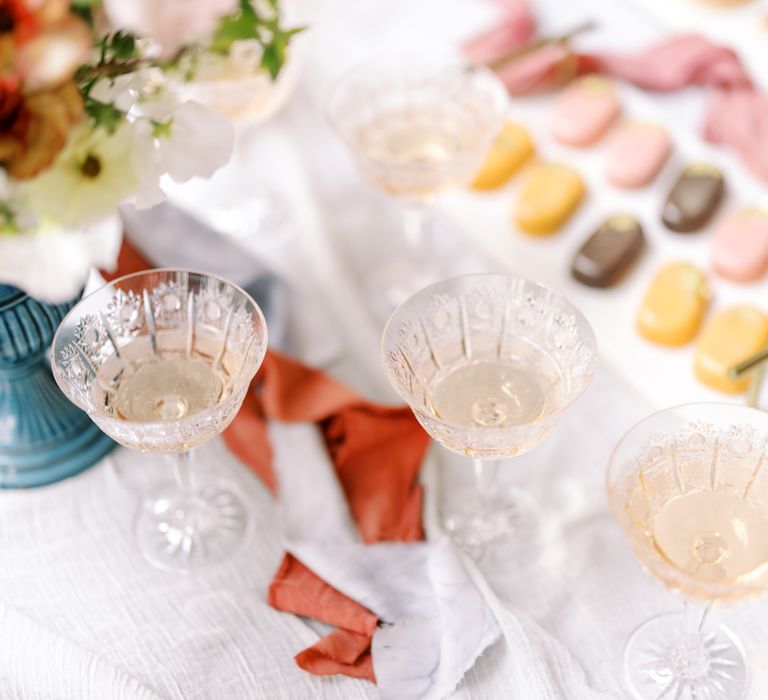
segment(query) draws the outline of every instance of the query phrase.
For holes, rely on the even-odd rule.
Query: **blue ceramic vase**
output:
[[[48,353],[55,332],[62,319],[78,300],[60,304],[48,304],[33,299],[15,287],[0,285],[0,487],[11,488],[33,487],[51,483],[76,474],[96,462],[115,446],[114,442],[98,429],[88,416],[69,401],[58,388],[50,372]]]

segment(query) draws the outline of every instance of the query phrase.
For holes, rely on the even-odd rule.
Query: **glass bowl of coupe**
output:
[[[501,128],[508,106],[506,89],[492,70],[482,67],[471,67],[453,59],[430,56],[399,55],[365,62],[339,78],[331,90],[325,106],[328,120],[353,157],[360,173],[375,188],[399,201],[403,210],[402,240],[393,232],[391,249],[367,278],[373,303],[388,316],[395,307],[420,288],[444,278],[457,251],[451,244],[451,222],[437,217],[434,203],[449,189],[468,185],[481,166],[491,144]]]
[[[245,541],[250,530],[248,512],[237,495],[238,486],[219,476],[199,478],[190,466],[190,451],[214,438],[228,426],[239,410],[252,379],[263,361],[267,345],[266,322],[257,304],[241,289],[216,276],[183,270],[161,269],[121,277],[81,300],[62,321],[52,344],[52,366],[54,377],[67,397],[85,411],[104,432],[121,444],[134,450],[169,454],[174,478],[146,499],[136,519],[136,533],[142,553],[151,564],[168,570],[187,571],[216,563],[228,557]]]
[[[709,700],[738,700],[746,695],[749,672],[739,640],[728,629],[708,622],[710,607],[717,603],[740,603],[768,592],[768,414],[754,409],[730,404],[702,403],[670,408],[649,416],[630,430],[615,448],[608,467],[607,486],[611,508],[641,565],[673,592],[705,604],[702,612],[686,602],[684,612],[660,615],[642,624],[629,638],[624,655],[626,681],[635,698],[705,698]]]
[[[385,329],[382,341],[382,361],[389,381],[431,437],[449,449],[472,458],[477,484],[476,494],[467,494],[458,508],[443,513],[443,523],[455,542],[477,556],[482,555],[486,544],[504,538],[504,551],[511,556],[528,556],[536,545],[532,537],[536,509],[526,508],[525,496],[499,485],[496,476],[499,460],[524,454],[538,445],[554,430],[564,410],[582,394],[594,376],[598,358],[596,340],[588,321],[566,300],[545,287],[521,278],[494,274],[472,274],[453,278],[427,287],[408,299],[394,312]]]

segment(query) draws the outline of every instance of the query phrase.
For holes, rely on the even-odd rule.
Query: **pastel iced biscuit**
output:
[[[662,220],[665,226],[675,232],[688,233],[698,231],[708,223],[717,209],[723,197],[725,189],[724,178],[721,172],[715,167],[705,163],[697,163],[687,166],[682,172],[669,194],[662,211]]]
[[[689,342],[695,335],[701,323],[711,298],[710,290],[705,274],[695,266],[685,263],[671,263],[661,268],[649,287],[641,305],[637,319],[637,329],[642,336],[653,342],[670,346],[678,346]]]
[[[568,219],[580,204],[585,194],[585,184],[576,170],[561,164],[550,163],[537,165],[523,185],[516,205],[515,220],[520,229],[532,235],[545,235],[557,231]]]
[[[583,244],[574,257],[571,268],[573,277],[584,284],[594,287],[609,287],[617,283],[625,275],[636,259],[644,246],[644,235],[640,223],[633,217],[626,215],[617,215],[606,219]]]
[[[633,188],[641,187],[651,182],[656,176],[668,157],[671,149],[670,139],[665,129],[658,125],[638,122],[622,125],[612,137],[606,149],[605,175],[609,182],[618,187]]]
[[[748,208],[731,213],[716,228],[713,239],[711,252],[713,269],[722,276],[740,282],[750,282],[760,279],[768,270],[768,209]]]
[[[739,393],[747,389],[750,379],[747,375],[732,381],[728,376],[729,369],[759,351],[768,344],[768,317],[759,310],[748,306],[739,306],[720,311],[712,316],[704,326],[696,350],[694,369],[696,377],[706,385],[724,392]]]
[[[472,184],[473,189],[486,190],[498,188],[506,183],[534,153],[533,143],[528,132],[523,126],[513,123],[507,123],[492,144],[481,169]]]
[[[557,99],[552,117],[551,134],[558,141],[567,145],[581,147],[590,145],[598,140],[617,118],[620,112],[620,104],[612,84],[607,80],[594,76],[589,76],[573,82]]]

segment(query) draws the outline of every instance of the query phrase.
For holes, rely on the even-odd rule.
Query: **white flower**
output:
[[[211,36],[220,18],[235,11],[238,5],[237,0],[103,0],[103,7],[110,22],[116,28],[129,30],[153,39],[160,44],[165,55],[171,54],[181,46],[205,39]]]
[[[165,200],[165,195],[160,186],[160,179],[163,174],[162,165],[159,161],[154,127],[151,118],[138,118],[134,123],[134,150],[136,159],[141,163],[138,173],[138,185],[133,203],[138,208],[142,209],[154,206]]]
[[[149,69],[141,69],[135,72],[117,76],[113,78],[102,78],[91,88],[89,96],[101,102],[111,104],[123,112],[128,112],[139,98],[144,86],[149,80]]]
[[[234,129],[229,119],[193,101],[180,104],[172,115],[163,120],[140,118],[134,124],[136,139],[135,153],[140,162],[139,181],[136,203],[139,207],[153,206],[163,200],[164,195],[159,185],[160,176],[167,174],[177,182],[185,182],[195,177],[209,177],[230,159],[234,141]]]
[[[168,81],[166,74],[158,69],[152,69],[145,74],[145,79],[141,87],[139,97],[132,112],[133,117],[148,117],[154,120],[164,122],[170,118],[181,103],[179,96]]]
[[[60,228],[47,228],[34,232],[6,235],[0,235],[0,282],[17,286],[35,298],[51,303],[60,303],[71,299],[83,288],[91,267],[113,268],[116,262],[122,237],[122,226],[118,216],[112,216],[88,226],[72,230]]]
[[[230,120],[216,112],[194,101],[189,101],[181,104],[173,115],[168,136],[158,138],[158,155],[166,171],[176,182],[185,182],[196,176],[209,177],[230,159],[234,142],[234,130]]]
[[[131,126],[123,121],[111,135],[102,127],[93,128],[89,123],[85,122],[71,133],[68,144],[57,157],[52,166],[37,177],[24,182],[22,191],[31,206],[39,212],[43,220],[50,220],[58,225],[73,228],[93,222],[115,213],[119,204],[134,193],[138,184]]]

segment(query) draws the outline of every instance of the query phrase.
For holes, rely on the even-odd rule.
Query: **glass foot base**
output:
[[[471,501],[455,508],[449,508],[444,512],[442,520],[444,528],[455,544],[476,559],[481,558],[487,551],[489,545],[502,545],[506,556],[510,554],[510,548],[516,551],[514,555],[524,557],[526,561],[538,556],[539,526],[534,499],[524,492],[517,490],[507,490],[481,501]]]
[[[705,626],[700,636],[681,637],[683,626],[683,613],[671,613],[652,618],[636,629],[627,642],[624,655],[624,667],[626,683],[634,698],[641,700],[665,698],[684,700],[739,700],[745,697],[748,688],[749,678],[745,657],[739,642],[727,628],[720,626]]]
[[[188,572],[221,563],[236,553],[247,541],[250,531],[250,523],[245,505],[235,493],[237,485],[224,479],[206,480],[194,493],[183,492],[175,485],[170,484],[159,489],[155,498],[146,502],[136,517],[136,532],[141,552],[150,564],[164,570],[178,572]]]

